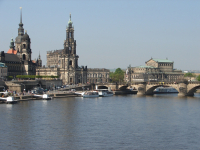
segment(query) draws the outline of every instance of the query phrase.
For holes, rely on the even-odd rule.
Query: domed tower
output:
[[[31,41],[28,34],[27,35],[27,31],[26,30],[24,35],[24,30],[22,20],[22,8],[20,7],[21,12],[19,13],[21,13],[20,17],[20,21],[18,31],[18,35],[15,40],[15,48],[17,52],[17,55],[20,57],[21,61],[31,61],[31,54],[32,52],[30,47],[31,45]]]
[[[17,51],[15,49],[13,38],[11,38],[10,47],[10,49],[6,52],[9,54],[17,54]]]
[[[31,61],[31,54],[32,52],[30,47],[31,43],[31,41],[28,34],[27,35],[27,31],[26,30],[24,36],[23,34],[21,45],[22,49],[21,53],[22,61]]]

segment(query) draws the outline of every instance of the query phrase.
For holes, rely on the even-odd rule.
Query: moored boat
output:
[[[106,90],[108,89],[99,89],[95,91],[98,91],[100,97],[106,97],[113,96],[113,92],[111,91]]]
[[[99,97],[99,95],[97,91],[86,91],[83,95],[84,98],[88,98]]]
[[[43,94],[42,97],[44,100],[51,100],[53,98],[51,97],[47,94]]]
[[[156,94],[168,94],[173,93],[177,93],[179,92],[175,89],[171,87],[159,87],[155,89],[153,93]]]

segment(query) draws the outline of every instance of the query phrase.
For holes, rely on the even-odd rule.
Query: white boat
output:
[[[1,101],[8,104],[13,104],[18,102],[18,100],[15,100],[13,96],[8,96],[10,97],[0,97],[0,101]]]
[[[35,94],[32,96],[38,99],[51,100],[53,98],[51,97],[47,94],[39,95]]]
[[[106,90],[108,89],[99,89],[97,90],[98,92],[100,97],[106,97],[113,96],[113,92],[111,91]]]
[[[73,94],[78,95],[79,95],[83,96],[85,92],[76,92]]]
[[[0,92],[1,93],[5,96],[4,97],[0,97],[0,101],[8,104],[13,104],[18,102],[18,100],[15,100],[13,96],[8,96],[8,92]]]
[[[154,90],[154,94],[164,94],[173,93],[177,93],[179,92],[175,89],[171,87],[159,87]]]
[[[83,95],[84,98],[88,98],[99,97],[99,95],[97,91],[86,91]]]
[[[51,97],[47,94],[43,94],[42,97],[44,100],[51,100],[53,98]]]

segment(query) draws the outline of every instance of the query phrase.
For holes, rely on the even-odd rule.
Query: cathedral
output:
[[[22,20],[22,11],[21,9],[20,21],[18,31],[18,35],[15,40],[15,43],[14,42],[12,38],[10,44],[10,49],[5,54],[3,50],[0,54],[0,62],[5,64],[7,66],[8,70],[8,76],[13,76],[15,79],[16,75],[35,75],[36,73],[36,67],[42,66],[42,61],[39,55],[39,58],[35,61],[31,59],[32,50],[31,49],[31,41],[29,36],[26,30],[24,34],[24,30]]]
[[[63,80],[63,84],[76,84],[83,83],[81,84],[89,83],[104,82],[108,82],[109,80],[109,70],[104,68],[87,68],[87,66],[79,66],[78,63],[79,56],[77,55],[76,46],[76,41],[74,38],[74,30],[73,23],[71,20],[71,13],[70,16],[66,30],[66,38],[64,42],[64,48],[59,50],[49,51],[47,53],[47,67],[41,67],[36,69],[36,75],[47,75],[58,76]]]
[[[66,38],[64,42],[64,49],[53,51],[51,51],[47,52],[47,66],[46,68],[42,67],[37,69],[36,74],[37,75],[49,75],[58,76],[63,80],[64,84],[71,84],[86,83],[87,81],[87,66],[78,66],[78,61],[79,57],[76,53],[76,40],[74,40],[74,27],[72,26],[73,22],[71,20],[71,15],[70,13],[70,18],[68,22],[68,25],[66,31]]]

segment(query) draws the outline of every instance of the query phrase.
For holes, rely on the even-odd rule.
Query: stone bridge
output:
[[[104,89],[111,88],[111,90],[124,90],[131,87],[136,89],[137,91],[138,89],[137,95],[151,95],[155,94],[152,92],[158,87],[162,87],[162,86],[166,87],[170,87],[174,88],[179,92],[178,95],[179,96],[194,96],[194,94],[197,88],[200,88],[200,82],[192,82],[184,83],[166,82],[136,82],[129,85],[120,84],[112,83],[101,83],[95,84],[98,88],[99,89]]]
[[[153,95],[153,91],[158,87],[163,87],[161,86],[168,87],[172,87],[176,89],[179,93],[178,92],[178,96],[194,96],[194,94],[196,90],[196,89],[200,87],[200,82],[196,82],[180,83],[164,82],[154,82],[148,83],[144,82],[142,83],[136,83],[132,84],[132,87],[136,88],[138,91],[137,95]]]
[[[129,85],[120,84],[112,83],[98,83],[94,85],[97,86],[98,89],[106,89],[110,88],[112,90],[126,90]]]

